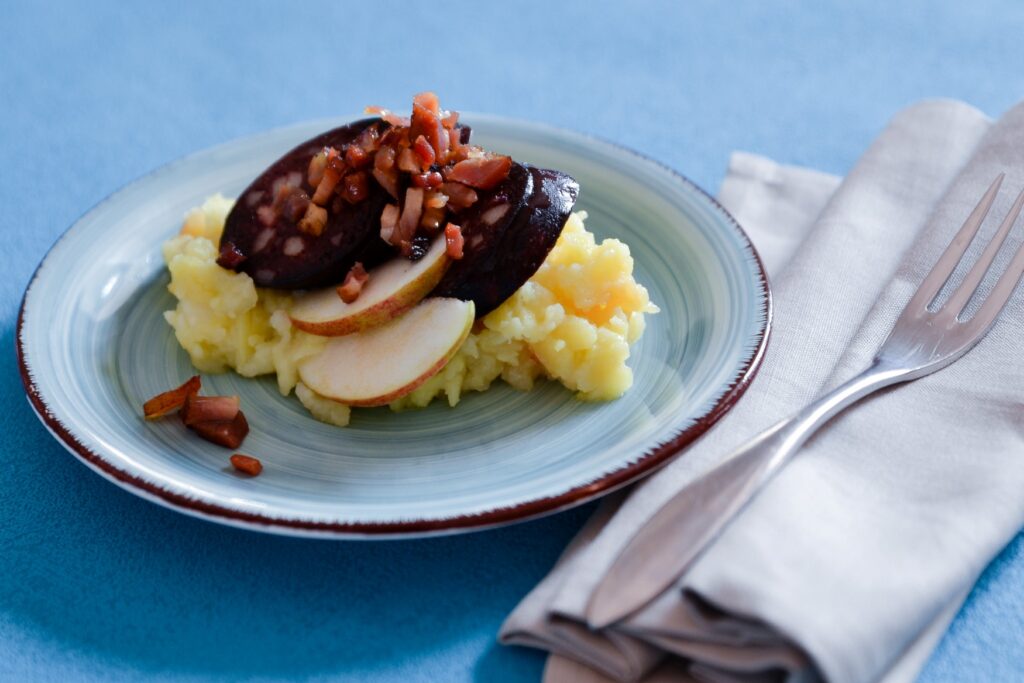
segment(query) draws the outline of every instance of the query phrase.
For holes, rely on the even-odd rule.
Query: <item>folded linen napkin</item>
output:
[[[554,653],[545,678],[551,683],[614,680],[828,680],[834,682],[913,679],[983,567],[1024,523],[1024,357],[1024,297],[1020,289],[989,335],[966,357],[938,373],[876,396],[850,409],[819,433],[674,587],[624,622],[595,633],[584,624],[585,604],[617,553],[665,500],[754,435],[865,367],[910,295],[996,174],[1006,170],[1007,180],[981,236],[989,236],[1024,182],[1024,104],[1010,111],[994,124],[974,108],[948,100],[919,103],[896,116],[840,185],[826,177],[746,155],[734,156],[721,199],[763,248],[773,277],[776,308],[773,334],[761,372],[745,396],[717,427],[670,465],[629,492],[606,500],[550,573],[505,621],[502,641],[543,647]],[[1010,242],[1021,242],[1019,226]]]

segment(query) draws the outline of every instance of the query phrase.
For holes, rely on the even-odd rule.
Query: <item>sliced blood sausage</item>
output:
[[[248,273],[259,286],[287,289],[317,287],[341,281],[355,261],[361,261],[368,267],[385,259],[394,252],[379,236],[381,211],[388,198],[386,192],[371,181],[367,198],[356,204],[344,203],[337,212],[329,204],[327,222],[321,234],[316,236],[304,233],[298,229],[298,217],[281,210],[268,226],[258,214],[261,207],[270,207],[276,183],[292,181],[308,196],[315,192],[307,180],[309,161],[325,146],[340,150],[370,125],[387,126],[377,119],[365,119],[329,131],[300,144],[277,160],[242,192],[227,218],[221,239],[219,264],[224,267]]]
[[[472,282],[493,270],[498,256],[499,246],[508,228],[514,221],[533,190],[533,177],[525,166],[514,162],[505,180],[490,191],[478,191],[478,199],[473,205],[454,216],[452,220],[460,226],[464,242],[463,258],[453,263],[433,292],[435,296],[447,296],[468,300],[473,298],[464,294],[472,288]]]
[[[244,190],[227,218],[221,239],[219,266],[248,273],[259,286],[285,289],[312,288],[341,282],[356,261],[369,268],[394,256],[395,249],[380,238],[380,216],[384,206],[390,200],[388,194],[371,178],[368,183],[368,197],[357,204],[344,203],[339,208],[327,205],[328,220],[321,234],[314,236],[298,230],[299,217],[286,210],[278,211],[268,225],[258,214],[273,203],[276,184],[289,181],[309,197],[316,191],[307,181],[309,161],[326,146],[340,150],[371,125],[378,125],[383,132],[389,125],[378,119],[365,119],[326,132],[302,143],[277,160]],[[471,127],[458,124],[462,144],[469,144]]]
[[[533,276],[557,241],[578,196],[579,185],[573,178],[557,171],[524,166],[530,177],[528,196],[513,219],[499,235],[490,234],[474,248],[470,244],[471,237],[466,237],[466,225],[462,224],[466,254],[463,259],[453,264],[442,281],[432,293],[436,296],[447,296],[474,301],[478,318],[483,316],[501,304]]]

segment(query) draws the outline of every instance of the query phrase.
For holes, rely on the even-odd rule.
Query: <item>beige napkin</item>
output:
[[[819,680],[837,681],[910,680],[915,676],[980,572],[1024,522],[1024,286],[989,334],[971,353],[942,372],[883,393],[849,410],[822,431],[673,588],[624,623],[595,633],[582,622],[589,597],[615,555],[663,502],[750,437],[865,367],[910,295],[998,171],[1007,171],[1007,181],[981,234],[988,236],[1024,183],[1024,105],[994,123],[961,102],[935,101],[917,105],[897,115],[838,187],[830,178],[747,155],[734,156],[721,198],[762,247],[773,273],[777,317],[763,368],[747,394],[714,430],[668,467],[628,492],[606,501],[549,574],[510,615],[501,632],[503,642],[533,645],[559,654],[550,660],[546,681],[704,681]],[[1010,242],[1021,243],[1019,226]]]

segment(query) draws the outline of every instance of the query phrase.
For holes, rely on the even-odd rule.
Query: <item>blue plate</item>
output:
[[[135,494],[186,513],[227,524],[283,534],[340,537],[407,536],[477,529],[537,516],[587,501],[642,477],[679,454],[733,405],[755,374],[767,341],[771,310],[769,287],[758,256],[740,227],[713,199],[677,173],[622,147],[563,130],[485,115],[466,115],[477,143],[527,162],[568,172],[581,183],[578,208],[588,211],[587,227],[600,238],[614,236],[629,244],[636,263],[635,274],[662,312],[648,317],[647,331],[629,358],[636,382],[623,398],[608,403],[581,403],[556,383],[544,383],[532,392],[518,392],[499,382],[485,393],[469,393],[455,409],[438,401],[426,409],[395,414],[385,408],[354,411],[351,426],[343,429],[318,423],[291,397],[281,397],[272,378],[250,380],[231,374],[204,376],[204,393],[240,395],[252,429],[243,450],[263,460],[264,474],[254,478],[238,477],[227,464],[227,451],[195,437],[174,420],[147,422],[140,417],[143,401],[195,373],[161,314],[174,306],[160,254],[160,245],[180,228],[184,213],[217,191],[233,197],[268,164],[297,143],[342,122],[334,120],[305,123],[239,140],[181,159],[119,190],[76,222],[49,251],[27,289],[19,319],[18,357],[29,399],[48,430],[91,469]]]

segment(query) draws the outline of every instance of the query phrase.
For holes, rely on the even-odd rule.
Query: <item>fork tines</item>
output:
[[[990,239],[983,252],[945,304],[936,309],[932,309],[939,295],[957,268],[978,232],[994,201],[1006,174],[1000,172],[907,305],[906,311],[928,309],[939,317],[956,320],[978,328],[988,328],[1010,297],[1024,273],[1024,245],[1023,243],[978,310],[967,322],[959,318],[979,288],[1024,206],[1024,190],[1019,194],[994,236]]]

